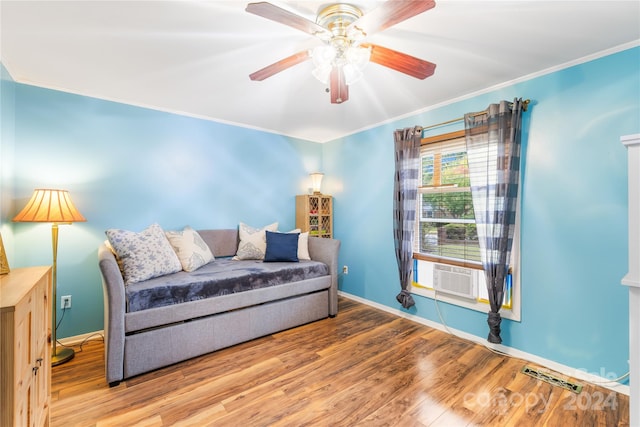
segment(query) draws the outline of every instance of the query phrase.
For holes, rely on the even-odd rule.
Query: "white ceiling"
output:
[[[640,2],[636,0],[618,1],[474,1],[438,0],[435,8],[369,37],[367,41],[437,63],[436,74],[422,81],[372,63],[365,70],[365,78],[350,87],[350,99],[342,104],[331,104],[324,86],[311,75],[312,63],[305,62],[260,82],[250,80],[248,74],[292,54],[319,45],[319,40],[305,33],[244,11],[246,1],[4,1],[0,2],[0,51],[2,62],[15,81],[120,102],[224,122],[318,142],[328,141],[503,83],[602,52],[637,45],[640,39]],[[317,11],[329,2],[309,1],[273,1],[277,5],[314,21]],[[367,13],[382,2],[357,0],[351,2]]]

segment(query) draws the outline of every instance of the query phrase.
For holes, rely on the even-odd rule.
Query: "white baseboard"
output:
[[[92,338],[96,338],[97,339],[100,335],[104,340],[104,330],[100,330],[98,331],[92,332],[65,338],[57,339],[61,344],[67,346],[71,346],[81,344],[87,341]]]
[[[481,338],[472,334],[452,328],[436,322],[377,303],[371,301],[342,291],[338,291],[339,295],[415,322],[448,333],[484,346],[510,356],[515,357],[543,366],[566,376],[588,382],[628,396],[630,393],[630,386],[615,382],[603,377],[580,370],[510,347],[499,344],[492,344]]]

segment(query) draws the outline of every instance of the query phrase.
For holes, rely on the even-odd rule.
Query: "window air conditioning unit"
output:
[[[434,289],[439,292],[455,295],[461,297],[472,299],[477,299],[477,271],[472,269],[441,264],[434,264],[433,284]]]

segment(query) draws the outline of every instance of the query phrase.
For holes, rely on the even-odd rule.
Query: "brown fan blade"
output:
[[[348,100],[348,88],[342,67],[333,67],[331,71],[330,78],[330,85],[331,103],[338,104],[342,103]]]
[[[284,24],[320,38],[330,38],[332,34],[327,30],[314,22],[281,8],[267,2],[259,2],[255,3],[249,3],[245,10],[250,13]]]
[[[274,63],[257,71],[253,73],[249,76],[251,80],[257,81],[261,81],[275,74],[305,61],[310,58],[309,52],[306,50],[297,53]]]
[[[390,49],[378,45],[368,44],[360,44],[364,47],[371,47],[371,52],[370,61],[406,74],[419,79],[424,79],[434,74],[436,64]]]
[[[355,29],[359,30],[366,36],[385,29],[410,18],[434,7],[435,7],[435,0],[429,0],[401,1],[392,0],[382,3],[382,5],[361,17],[347,27],[347,33]]]

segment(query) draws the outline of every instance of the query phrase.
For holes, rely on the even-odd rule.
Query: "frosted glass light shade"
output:
[[[342,67],[345,75],[345,81],[347,85],[353,84],[363,76],[362,70],[368,64],[370,59],[371,49],[358,46],[351,46],[344,48],[337,48],[331,44],[327,44],[316,47],[311,54],[314,66],[312,73],[314,77],[324,84],[328,84],[331,71],[334,67]]]

